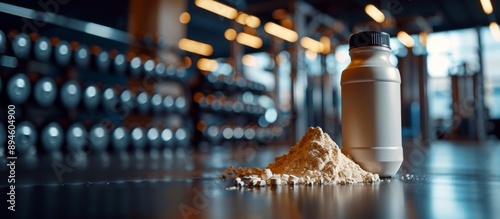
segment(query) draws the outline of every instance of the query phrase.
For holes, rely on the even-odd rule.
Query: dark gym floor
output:
[[[391,179],[371,184],[280,187],[229,189],[233,181],[218,178],[227,166],[266,166],[275,156],[288,152],[287,148],[266,149],[249,145],[238,147],[231,154],[222,150],[218,152],[189,154],[184,156],[166,154],[166,159],[161,152],[158,159],[150,158],[149,154],[124,157],[90,155],[83,161],[62,156],[56,163],[47,158],[35,160],[18,160],[16,168],[16,212],[7,212],[5,200],[1,212],[2,218],[49,218],[255,218],[498,218],[500,211],[500,142],[492,141],[482,144],[475,143],[435,142],[427,147],[405,144],[405,161],[397,176]],[[8,191],[5,180],[1,180],[0,193],[5,195]],[[67,167],[60,174],[59,180],[54,168]],[[0,170],[5,173],[5,166],[3,162]]]

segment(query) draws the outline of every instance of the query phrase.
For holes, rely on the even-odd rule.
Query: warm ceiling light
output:
[[[236,22],[242,25],[246,25],[246,19],[250,16],[242,12],[240,12],[238,16],[235,19]]]
[[[483,10],[486,14],[491,14],[493,12],[493,8],[490,0],[480,0]]]
[[[336,62],[343,63],[349,61],[350,57],[348,53],[346,52],[348,51],[344,51],[340,50],[341,51],[335,52],[335,56],[334,54],[336,60],[338,61]]]
[[[247,66],[254,67],[258,67],[258,60],[255,56],[248,54],[247,54],[242,57],[242,63]]]
[[[385,18],[384,14],[375,6],[371,4],[368,4],[365,8],[365,12],[374,20],[379,23],[380,23],[384,22]]]
[[[415,42],[414,41],[412,37],[407,33],[403,31],[399,31],[397,35],[398,40],[404,45],[409,48],[413,47]]]
[[[499,25],[495,22],[491,22],[489,25],[490,31],[492,35],[495,40],[496,41],[500,41],[500,30]]]
[[[419,35],[419,40],[421,45],[425,47],[426,45],[427,47],[428,33],[426,32],[421,32]]]
[[[237,32],[233,29],[230,28],[228,29],[224,32],[224,36],[227,40],[232,41],[236,39]]]
[[[213,52],[213,48],[211,45],[204,43],[192,40],[186,38],[182,38],[179,42],[178,45],[178,47],[182,50],[202,55],[207,56],[211,55]]]
[[[316,59],[317,57],[317,53],[313,51],[306,49],[305,54],[306,58],[312,61]]]
[[[256,28],[260,25],[261,22],[259,18],[255,16],[249,15],[246,19],[246,23],[249,27]]]
[[[331,52],[331,42],[329,38],[325,36],[322,36],[320,39],[320,41],[323,45],[323,49],[322,53],[325,54],[327,54]]]
[[[239,32],[236,38],[236,41],[241,44],[257,49],[261,47],[262,47],[262,40],[258,37],[242,32],[240,34]]]
[[[199,7],[219,15],[225,17],[229,19],[235,19],[238,14],[237,10],[224,4],[211,0],[195,0],[195,5]]]
[[[181,14],[179,18],[180,23],[185,24],[189,23],[190,19],[191,19],[190,14],[188,12],[185,12],[181,13]]]
[[[296,42],[298,39],[298,34],[294,31],[281,26],[277,24],[271,22],[267,22],[264,26],[264,30],[268,33],[272,35],[290,42]]]
[[[311,51],[316,53],[320,53],[323,52],[323,47],[324,47],[322,43],[311,38],[307,37],[303,37],[300,42],[300,45],[305,48]]]
[[[217,70],[218,66],[218,62],[214,60],[203,58],[202,58],[198,60],[197,65],[197,66],[200,70],[212,72],[216,70]]]

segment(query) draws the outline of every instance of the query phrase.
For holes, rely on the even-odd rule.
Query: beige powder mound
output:
[[[275,158],[275,162],[271,163],[265,168],[271,170],[273,174],[288,175],[292,175],[317,182],[340,184],[353,183],[373,182],[379,180],[379,176],[364,170],[357,164],[343,154],[338,146],[330,137],[327,133],[324,133],[320,127],[310,127],[300,141],[294,146],[290,150],[287,154]],[[230,167],[227,172],[233,172],[239,175],[250,175],[252,174],[261,175],[265,172],[257,168],[239,168],[235,170]]]

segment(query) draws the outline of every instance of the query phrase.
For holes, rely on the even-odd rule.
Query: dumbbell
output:
[[[149,96],[147,92],[142,92],[137,95],[137,104],[139,113],[143,114],[147,114],[149,110],[150,106],[150,101]]]
[[[107,72],[109,71],[109,67],[111,63],[110,56],[109,58],[109,53],[106,51],[101,51],[97,57],[97,67],[99,71],[103,72]]]
[[[165,72],[167,77],[172,78],[174,78],[176,74],[176,69],[175,65],[171,64],[169,65],[168,65]]]
[[[82,150],[84,150],[83,149],[87,143],[88,132],[87,131],[84,126],[80,123],[74,123],[67,129],[66,136],[66,142],[69,148],[70,152],[78,152]]]
[[[121,93],[119,98],[120,100],[121,105],[130,111],[134,109],[135,107],[135,97],[128,89],[126,90],[125,90]]]
[[[24,121],[16,125],[16,134],[14,139],[16,144],[16,152],[20,154],[26,154],[31,150],[35,148],[35,146],[38,136],[37,137],[37,132],[34,125],[30,122],[28,121]]]
[[[242,139],[244,135],[244,131],[243,128],[239,127],[237,127],[233,129],[233,138],[238,139],[236,140]]]
[[[253,140],[255,138],[255,134],[256,134],[254,129],[252,128],[246,128],[244,134],[245,139],[249,140]]]
[[[41,140],[42,146],[46,152],[51,153],[53,153],[59,151],[63,142],[64,136],[63,130],[62,129],[60,125],[54,122],[51,122],[42,130],[41,135]]]
[[[181,66],[179,66],[178,68],[177,66],[176,73],[176,77],[182,80],[185,80],[187,77],[187,72],[185,68]]]
[[[211,73],[208,73],[205,77],[205,79],[207,82],[215,85],[215,83],[216,83],[219,81],[216,75],[215,77],[215,74],[214,74],[210,72]]]
[[[149,143],[150,148],[154,149],[158,149],[160,147],[161,143],[161,137],[159,132],[158,129],[153,127],[154,128],[150,128],[147,133],[148,145]]]
[[[115,151],[124,151],[126,150],[128,145],[129,145],[129,135],[128,131],[125,127],[121,127],[121,126],[115,129],[112,134],[111,139],[112,144]]]
[[[150,59],[151,60],[147,60],[143,65],[143,67],[144,75],[148,75],[148,76],[152,75],[153,71],[155,68],[155,63],[154,61]]]
[[[113,64],[112,62],[113,69],[116,73],[120,74],[124,74],[126,72],[127,66],[126,59],[125,55],[121,54],[117,54],[113,59]]]
[[[56,61],[59,65],[66,66],[70,64],[72,53],[71,48],[69,42],[64,40],[59,40],[56,45],[54,49],[54,57]]]
[[[229,140],[233,138],[234,134],[233,129],[231,127],[227,126],[222,129],[222,136],[225,140]]]
[[[117,102],[118,104],[118,99],[116,94],[113,88],[106,88],[103,93],[102,97],[102,104],[105,110],[111,111],[115,110],[116,106]]]
[[[33,93],[35,100],[39,105],[43,107],[47,107],[53,104],[57,96],[57,87],[55,82],[52,78],[48,77],[45,77],[38,80],[34,87]]]
[[[187,146],[189,141],[187,133],[185,129],[184,128],[181,128],[177,129],[174,136],[176,141],[179,146]]]
[[[40,61],[45,62],[49,61],[51,57],[52,51],[52,45],[49,39],[46,37],[41,36],[35,41],[33,49],[33,53],[35,58]]]
[[[21,104],[25,102],[28,98],[31,90],[31,83],[26,75],[22,73],[19,73],[11,77],[7,84],[6,89],[7,95],[13,104]]]
[[[200,93],[201,95],[200,94],[199,98],[197,102],[200,108],[205,109],[209,107],[209,106],[206,96],[204,96],[204,95]]]
[[[150,157],[154,159],[158,158],[160,146],[161,146],[162,142],[161,138],[160,133],[157,128],[153,128],[155,127],[151,128],[150,128],[147,133],[148,144],[150,149]]]
[[[78,47],[75,52],[74,59],[75,62],[78,67],[84,68],[88,68],[90,63],[90,56],[91,56],[89,47],[85,45],[79,44]]]
[[[90,86],[86,87],[83,93],[83,102],[85,106],[88,110],[96,110],[98,107],[100,102],[101,94],[98,87],[94,85],[88,85]]]
[[[211,102],[210,107],[213,111],[217,112],[218,111],[222,108],[221,101],[220,102],[219,98],[216,98],[215,100]]]
[[[161,113],[163,111],[163,107],[162,105],[163,99],[161,95],[157,93],[151,97],[151,104],[153,111],[153,112],[157,113]]]
[[[212,125],[207,128],[205,133],[204,134],[206,135],[207,139],[213,142],[219,141],[221,136],[221,131],[218,126],[214,125]]]
[[[210,84],[216,89],[222,89],[224,84],[223,81],[222,75],[219,77],[217,76],[213,73],[208,73],[205,80]]]
[[[138,57],[133,57],[130,61],[128,65],[129,70],[130,74],[131,75],[137,77],[141,75],[142,67],[141,69],[142,63],[140,57],[136,56]]]
[[[91,145],[92,149],[98,152],[102,152],[105,151],[109,143],[109,138],[107,129],[102,125],[101,124],[97,124],[92,127],[89,132],[89,138]]]
[[[238,101],[234,102],[232,107],[232,111],[236,113],[240,113],[244,110],[244,106],[242,102]]]
[[[97,46],[93,46],[91,49],[91,55],[90,60],[92,67],[96,68],[98,71],[103,72],[108,72],[111,63],[110,56],[108,52],[103,50]]]
[[[188,108],[187,105],[187,104],[186,100],[184,96],[180,96],[175,99],[175,107],[177,112],[182,113],[186,113]]]
[[[163,100],[163,106],[166,112],[171,112],[175,109],[174,108],[175,101],[173,97],[169,95],[167,95]]]
[[[68,109],[74,109],[79,105],[81,98],[81,90],[80,86],[78,82],[74,80],[70,80],[63,84],[61,88],[60,93],[61,103]]]
[[[173,133],[169,128],[165,128],[161,133],[161,140],[163,144],[165,147],[169,147],[172,146],[173,142]]]
[[[159,62],[155,67],[154,71],[157,76],[162,77],[162,78],[166,76],[166,69],[164,64],[160,62]]]
[[[30,54],[31,45],[31,41],[28,35],[24,33],[20,33],[15,35],[12,39],[11,44],[12,53],[17,57],[22,58],[28,58]]]
[[[131,142],[134,149],[135,150],[140,150],[145,148],[147,142],[146,135],[143,129],[139,127],[137,127],[133,129],[131,133]]]

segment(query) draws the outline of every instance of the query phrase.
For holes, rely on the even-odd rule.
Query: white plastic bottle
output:
[[[400,87],[401,81],[399,71],[389,61],[391,51],[390,46],[390,36],[383,32],[368,31],[354,34],[349,39],[351,62],[343,72],[341,77],[342,99],[342,153],[349,155],[365,170],[378,174],[382,177],[389,177],[395,175],[402,163],[403,159],[401,123],[401,110]]]

